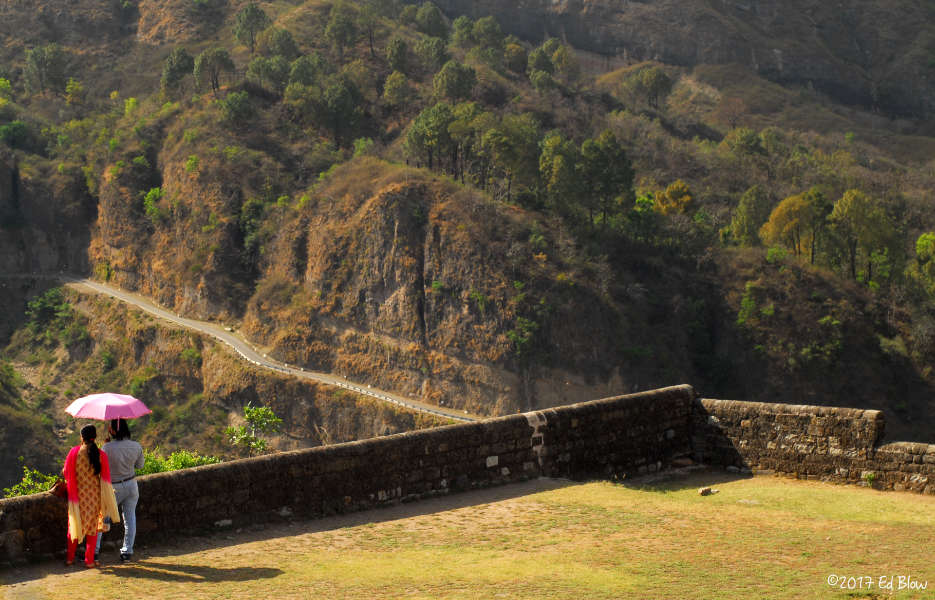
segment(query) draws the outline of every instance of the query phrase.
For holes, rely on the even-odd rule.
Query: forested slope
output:
[[[432,4],[397,5],[388,0],[228,3],[220,0],[102,3],[80,1],[67,3],[6,3],[0,10],[5,43],[0,50],[0,263],[5,271],[82,271],[149,296],[182,314],[220,320],[239,328],[287,362],[348,375],[395,391],[484,414],[500,414],[688,381],[707,396],[883,408],[893,437],[927,439],[933,423],[935,241],[931,191],[935,180],[930,122],[892,117],[904,108],[877,103],[878,112],[840,104],[811,86],[781,86],[749,69],[702,55],[668,64],[634,46],[604,58],[559,40],[512,36],[518,12],[472,18],[443,13]],[[26,352],[21,342],[5,352],[16,370],[38,360],[52,373],[71,364],[60,352]],[[0,332],[26,328],[26,292]],[[827,51],[798,39],[786,50],[822,61]],[[25,386],[22,402],[35,404],[38,390]],[[68,391],[56,388],[51,406],[64,403]],[[808,9],[789,6],[789,16],[805,19]],[[585,30],[594,12],[582,11],[578,25]],[[92,335],[86,355],[101,351]]]

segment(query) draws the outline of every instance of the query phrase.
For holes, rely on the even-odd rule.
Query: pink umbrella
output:
[[[119,418],[136,418],[152,412],[142,401],[132,396],[112,393],[101,393],[90,395],[77,399],[68,406],[65,411],[77,418],[83,418],[101,420],[109,420]]]

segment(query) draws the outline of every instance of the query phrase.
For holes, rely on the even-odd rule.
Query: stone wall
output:
[[[772,473],[824,481],[871,484],[874,488],[935,493],[935,445],[899,442],[881,445],[884,428],[883,413],[870,410],[697,399],[691,386],[680,386],[471,423],[229,462],[139,478],[141,501],[137,510],[139,539],[149,542],[160,538],[272,520],[320,517],[543,476],[550,477],[617,479],[661,470],[690,455],[697,462],[760,473]],[[64,552],[65,502],[44,494],[0,500],[0,565],[53,557]],[[119,525],[108,536],[116,541],[123,532]]]
[[[700,462],[740,468],[762,473],[775,473],[807,479],[849,483],[866,483],[878,489],[905,490],[935,494],[935,445],[899,442],[881,445],[884,431],[884,416],[880,411],[843,408],[774,404],[705,399],[698,399],[695,404],[692,432],[693,459]]]
[[[141,499],[137,512],[139,541],[278,519],[319,517],[542,476],[582,479],[620,477],[666,469],[673,459],[689,455],[693,389],[687,385],[465,424],[259,457],[139,478]],[[52,557],[64,551],[65,503],[44,493],[0,501],[0,564]],[[115,540],[123,528],[118,525],[110,535]]]

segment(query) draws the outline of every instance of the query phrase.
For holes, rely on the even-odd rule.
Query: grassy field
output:
[[[546,480],[459,495],[372,512],[181,541],[178,546],[145,547],[131,565],[106,565],[98,572],[54,564],[0,573],[4,598],[238,598],[536,598],[935,598],[935,498],[773,478],[729,479],[708,473],[650,485],[578,484]],[[926,591],[898,591],[901,576],[928,586]],[[713,485],[720,493],[702,498],[696,490],[700,485]],[[856,590],[830,586],[828,581],[840,576]],[[892,577],[893,591],[880,588]]]

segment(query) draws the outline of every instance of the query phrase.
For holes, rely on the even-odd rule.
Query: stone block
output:
[[[195,501],[195,506],[196,510],[202,510],[213,505],[217,504],[220,498],[216,496],[204,496],[198,497]]]
[[[502,454],[511,450],[515,448],[515,444],[512,442],[499,442],[491,446],[491,452],[494,454]]]
[[[19,529],[15,529],[4,532],[0,535],[0,549],[2,549],[3,555],[7,560],[17,561],[25,555],[25,534],[23,530]]]

